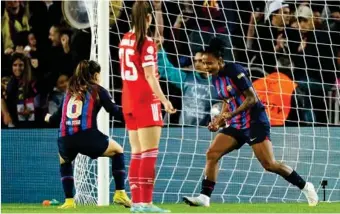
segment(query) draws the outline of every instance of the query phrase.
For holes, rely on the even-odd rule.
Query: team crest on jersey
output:
[[[231,85],[227,85],[227,91],[231,92],[232,90],[232,86]]]
[[[147,53],[152,54],[154,53],[154,48],[151,46],[150,45],[147,49]]]
[[[240,79],[246,75],[243,73],[239,73],[241,74],[237,75],[237,78]]]

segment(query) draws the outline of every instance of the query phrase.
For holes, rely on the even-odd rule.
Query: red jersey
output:
[[[135,36],[134,32],[127,32],[124,36],[119,45],[119,54],[121,73],[121,77],[123,81],[122,104],[124,113],[131,113],[137,108],[146,104],[148,105],[151,103],[159,102],[158,98],[154,94],[151,89],[145,77],[144,72],[144,67],[151,66],[155,66],[155,74],[158,79],[158,75],[159,77],[157,66],[157,51],[156,46],[151,37],[146,37],[142,46],[141,52],[138,52],[137,47]]]

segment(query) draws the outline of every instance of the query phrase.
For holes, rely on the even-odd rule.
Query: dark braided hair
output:
[[[210,40],[209,45],[204,51],[204,53],[210,54],[217,58],[223,58],[224,56],[224,50],[226,46],[224,42],[220,39],[215,37]]]

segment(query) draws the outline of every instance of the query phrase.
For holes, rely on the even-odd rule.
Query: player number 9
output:
[[[134,81],[136,81],[138,76],[136,67],[135,66],[133,62],[131,62],[130,57],[134,55],[134,50],[132,49],[121,49],[123,48],[119,49],[119,57],[122,61],[121,66],[121,76],[123,80]],[[129,70],[125,70],[125,68],[129,68]],[[124,57],[124,51],[125,53],[125,60]]]
[[[67,117],[73,119],[77,118],[82,114],[82,110],[83,102],[81,100],[77,100],[76,97],[71,97],[71,98],[68,103],[67,108]]]

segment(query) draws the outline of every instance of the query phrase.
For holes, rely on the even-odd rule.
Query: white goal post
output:
[[[106,157],[101,157],[96,160],[92,160],[88,157],[82,155],[78,155],[75,161],[75,174],[76,202],[82,204],[96,204],[99,206],[108,206],[110,203],[110,160]],[[109,90],[110,84],[110,55],[109,50],[110,6],[110,2],[106,0],[99,1],[92,0],[88,1],[84,1],[87,10],[91,28],[92,39],[91,50],[91,60],[97,60],[101,67],[101,71],[100,75],[101,81],[101,85],[105,88]],[[98,127],[100,131],[109,136],[110,136],[110,120],[109,115],[103,108],[98,115]],[[86,173],[89,166],[93,173]],[[90,185],[86,184],[90,181]]]

